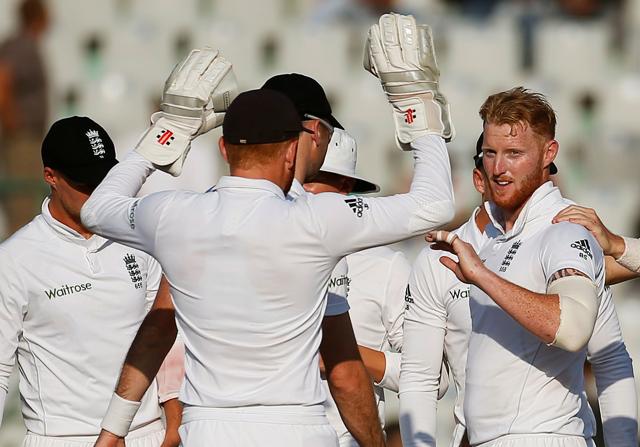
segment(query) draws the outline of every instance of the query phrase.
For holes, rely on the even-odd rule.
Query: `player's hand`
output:
[[[379,23],[370,28],[365,47],[364,68],[379,79],[393,109],[397,141],[401,149],[409,150],[412,141],[421,136],[429,134],[440,135],[448,141],[454,138],[455,132],[451,119],[449,104],[438,88],[440,72],[437,64],[431,29],[426,25],[417,25],[412,15],[385,14],[380,17]]]
[[[165,433],[165,435],[164,439],[160,447],[178,447],[180,444],[181,440],[179,434],[176,430],[170,430]]]
[[[149,160],[158,168],[176,176],[181,173],[184,160],[190,149],[191,141],[196,137],[222,124],[226,110],[238,92],[237,83],[233,73],[231,63],[221,56],[218,51],[210,48],[194,49],[182,62],[178,63],[166,81],[162,98],[161,111],[154,114],[151,119],[152,125],[139,142],[135,150]]]
[[[459,280],[465,283],[472,284],[477,284],[478,281],[487,270],[471,244],[465,242],[452,233],[441,230],[428,232],[425,238],[426,242],[433,242],[432,249],[447,251],[458,256],[458,262],[447,256],[440,257],[440,262],[454,273]]]
[[[625,247],[625,243],[623,238],[609,231],[599,218],[595,210],[577,205],[572,205],[560,211],[551,222],[556,223],[567,221],[581,225],[587,229],[595,237],[602,249],[605,255],[611,256],[617,259],[624,253]]]
[[[95,447],[124,447],[125,443],[124,438],[120,437],[105,430],[101,430],[100,434],[94,446]]]

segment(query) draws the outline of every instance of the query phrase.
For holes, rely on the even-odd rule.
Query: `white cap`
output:
[[[330,140],[326,156],[320,171],[332,173],[355,179],[356,181],[352,193],[368,193],[377,192],[380,190],[379,186],[356,175],[357,146],[354,138],[344,130],[338,128],[334,128],[332,139]]]

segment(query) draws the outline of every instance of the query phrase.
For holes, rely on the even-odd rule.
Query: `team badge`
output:
[[[140,269],[135,257],[133,254],[127,254],[123,259],[127,270],[133,283],[135,288],[138,289],[142,288],[142,277]]]

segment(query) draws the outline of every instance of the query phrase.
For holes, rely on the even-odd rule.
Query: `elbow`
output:
[[[435,208],[433,216],[435,228],[439,228],[445,226],[453,220],[455,216],[455,204],[453,200],[446,200],[448,201],[439,202]]]
[[[348,361],[337,365],[333,368],[327,377],[332,393],[344,396],[354,395],[364,388],[370,387],[370,378],[362,362],[358,361]]]
[[[564,339],[560,339],[556,338],[552,344],[554,346],[569,352],[578,352],[585,348],[589,340],[590,336],[575,336],[573,337]]]
[[[93,207],[91,201],[91,197],[82,207],[80,212],[80,216],[82,224],[87,230],[94,232],[97,230],[97,220],[93,211]]]

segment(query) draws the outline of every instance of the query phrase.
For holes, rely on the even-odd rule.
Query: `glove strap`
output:
[[[155,165],[160,166],[167,166],[179,159],[190,144],[191,136],[191,132],[171,122],[165,118],[159,118],[147,131],[143,136],[135,149],[140,154]]]

